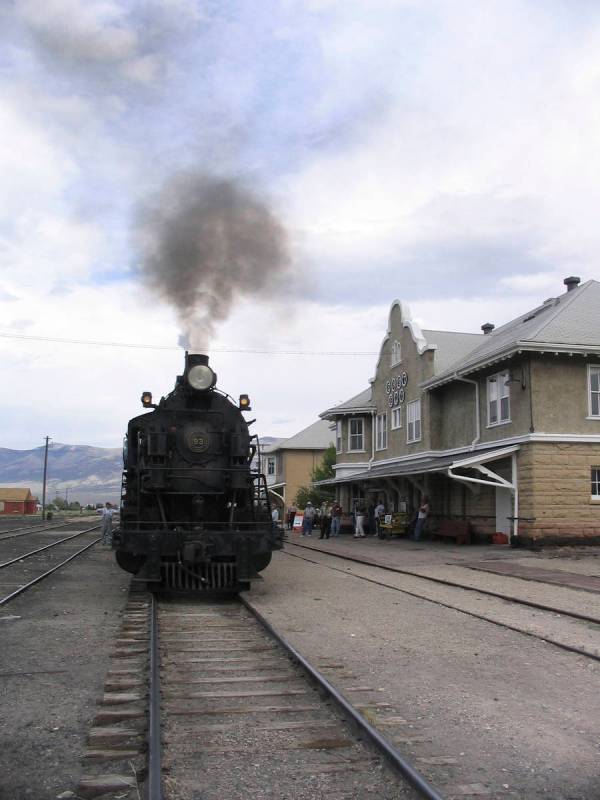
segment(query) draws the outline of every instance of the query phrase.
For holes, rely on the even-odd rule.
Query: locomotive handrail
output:
[[[250,474],[257,474],[248,470],[246,465],[240,465],[233,467],[219,466],[221,467],[210,467],[197,465],[189,467],[181,466],[173,467],[169,467],[165,465],[155,465],[145,464],[138,468],[138,472],[168,469],[173,475],[179,472],[194,471],[200,470],[203,472],[242,472]]]
[[[272,526],[272,521],[266,519],[262,521],[238,521],[230,522],[226,521],[218,522],[205,522],[185,520],[169,520],[165,523],[161,521],[159,524],[161,527],[165,525],[172,526],[180,525],[185,527],[186,532],[193,530],[193,526],[204,526],[199,532],[206,532],[212,530],[223,530],[254,526],[257,529],[265,530],[266,529],[270,530]],[[127,530],[131,530],[131,526],[136,526],[150,528],[157,528],[157,522],[146,520],[132,520],[126,519]]]

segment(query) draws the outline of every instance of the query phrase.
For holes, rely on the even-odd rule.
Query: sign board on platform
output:
[[[296,533],[302,529],[303,523],[304,514],[302,513],[296,513],[295,517],[294,518],[293,529]]]

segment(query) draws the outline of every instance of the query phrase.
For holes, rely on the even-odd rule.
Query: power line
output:
[[[29,341],[37,341],[62,344],[71,344],[89,346],[154,350],[179,351],[185,348],[177,346],[119,342],[114,342],[27,335],[4,332],[0,332],[0,338],[15,339]],[[274,350],[263,348],[244,348],[208,347],[208,351],[218,353],[286,355],[321,356],[367,356],[372,357],[378,354],[378,351],[320,351],[298,350]]]

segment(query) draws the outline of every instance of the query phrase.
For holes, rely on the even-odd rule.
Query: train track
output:
[[[363,556],[338,553],[287,540],[286,545],[322,554],[328,557],[375,568],[385,572],[408,577],[426,585],[431,584],[459,590],[474,597],[478,595],[496,599],[524,608],[544,612],[547,621],[552,617],[571,620],[575,623],[587,623],[587,627],[592,626],[600,626],[600,616],[584,614],[567,608],[534,601],[529,599],[470,585],[457,581],[425,575],[417,571],[397,567]],[[543,624],[540,618],[538,630],[528,629],[523,626],[504,621],[491,615],[467,608],[465,603],[453,602],[447,599],[436,598],[426,591],[395,585],[382,579],[351,572],[346,568],[337,567],[304,555],[294,554],[287,550],[283,553],[289,557],[302,559],[353,578],[365,581],[460,612],[495,625],[524,634],[593,660],[600,661],[600,639],[593,648],[577,645],[553,635],[545,635],[542,631]]]
[[[17,587],[7,594],[0,597],[0,606],[4,605],[31,588],[63,567],[71,561],[84,553],[100,541],[98,537],[93,539],[75,552],[70,554],[67,558],[51,563],[53,559],[47,559],[51,552],[53,557],[60,552],[60,548],[71,548],[70,542],[75,539],[98,530],[99,524],[53,542],[46,544],[24,553],[19,553],[0,563],[0,585]],[[32,577],[30,572],[37,573]]]
[[[78,524],[81,525],[82,522],[87,522],[94,517],[81,517],[77,518],[65,519],[51,523],[42,521],[26,526],[4,530],[0,530],[0,542],[8,539],[17,538],[28,535],[57,529]]]
[[[102,706],[94,721],[85,758],[87,772],[76,792],[83,797],[112,792],[124,798],[146,797],[150,800],[245,798],[305,800],[321,797],[339,799],[371,797],[378,800],[410,800],[418,797],[441,800],[440,796],[368,719],[369,711],[375,712],[383,727],[392,732],[403,723],[386,703],[377,702],[356,708],[348,696],[364,696],[365,687],[352,686],[352,674],[345,674],[341,665],[319,665],[321,669],[341,670],[336,678],[347,686],[343,694],[273,629],[247,601],[182,600],[132,595],[114,655],[116,665],[108,674]],[[149,713],[147,764],[142,722],[147,701]],[[148,653],[148,693],[140,668]]]

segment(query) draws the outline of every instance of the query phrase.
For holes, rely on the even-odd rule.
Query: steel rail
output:
[[[434,604],[517,633],[537,639],[569,652],[600,662],[600,653],[594,653],[575,646],[569,645],[532,631],[527,630],[476,612],[467,610],[443,601],[435,599],[426,595],[386,583],[375,579],[349,572],[338,567],[328,566],[307,557],[293,554],[284,550],[283,554],[293,558],[298,558],[313,564],[319,565],[347,576],[361,580]],[[568,617],[570,612],[555,612]],[[520,602],[515,600],[516,605]]]
[[[4,531],[0,531],[0,541],[2,541],[27,535],[39,531],[47,531],[62,527],[68,524],[67,522],[59,522],[48,524],[41,523],[38,525],[34,525],[27,527],[8,529]]]
[[[370,724],[327,679],[300,654],[284,637],[279,634],[258,610],[254,608],[248,600],[240,595],[240,600],[247,609],[264,627],[276,641],[286,649],[294,661],[298,663],[337,704],[347,716],[349,716],[362,732],[365,733],[394,769],[401,774],[410,785],[426,800],[443,800],[442,796],[425,779],[400,753],[397,749]]]
[[[56,541],[32,551],[16,557],[9,561],[0,564],[0,570],[17,562],[22,561],[29,557],[46,550],[54,547],[65,542],[78,537],[93,530],[97,529],[101,525],[96,525],[72,535]]]
[[[163,800],[161,781],[161,742],[160,719],[160,690],[159,655],[158,611],[156,597],[152,593],[151,598],[150,647],[149,691],[148,764],[147,800]]]
[[[77,557],[102,540],[98,538],[62,562],[18,589],[0,600],[0,607],[20,594],[24,592],[47,577],[52,574],[72,560]]]
[[[22,526],[18,528],[10,528],[3,530],[0,529],[0,539],[9,537],[5,537],[2,535],[7,533],[11,534],[20,531],[24,531],[47,530],[60,527],[80,521],[96,518],[93,514],[89,513],[75,517],[68,518],[58,517],[52,522],[44,520],[40,520],[39,523]]]
[[[344,555],[326,550],[322,550],[310,546],[284,539],[284,543],[315,552],[319,552],[341,559],[368,566],[372,566],[386,571],[414,577],[449,587],[460,588],[466,591],[482,594],[533,608],[574,618],[579,620],[596,624],[600,624],[600,618],[575,612],[541,603],[524,599],[482,588],[479,588],[458,582],[426,575],[413,571],[380,563],[374,560],[350,555]],[[578,588],[538,581],[548,586],[569,589],[573,591],[581,591]],[[517,580],[528,580],[519,576],[503,575],[500,577],[507,577]]]

